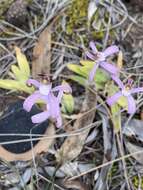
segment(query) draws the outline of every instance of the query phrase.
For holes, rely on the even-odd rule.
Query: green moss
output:
[[[67,12],[67,21],[66,30],[67,34],[73,34],[75,30],[77,30],[84,27],[85,28],[87,28],[87,15],[89,0],[73,0],[72,4],[71,5],[67,11],[66,14]]]
[[[134,188],[138,188],[139,184],[141,184],[141,189],[143,189],[143,176],[141,176],[141,183],[139,180],[138,176],[134,176],[132,180],[132,182],[134,186]]]
[[[104,39],[105,33],[107,31],[103,31],[106,30],[101,22],[104,16],[104,20],[106,24],[108,23],[109,19],[109,12],[105,10],[105,11],[101,18],[101,16],[100,12],[102,8],[102,6],[99,6],[99,7],[91,19],[89,23],[88,18],[88,12],[89,0],[72,0],[71,6],[67,9],[66,14],[67,15],[66,20],[66,34],[71,37],[69,38],[77,43],[81,43],[81,38],[86,46],[87,45],[88,45],[90,39],[94,39],[96,41]],[[109,40],[114,38],[114,32],[112,31],[110,31]],[[97,29],[93,28],[92,24],[93,22],[96,23]]]

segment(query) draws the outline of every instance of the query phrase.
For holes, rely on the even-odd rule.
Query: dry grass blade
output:
[[[82,133],[77,136],[68,137],[63,144],[59,150],[57,151],[56,156],[58,162],[63,163],[67,162],[74,159],[75,158],[79,155],[82,149],[88,134],[90,129],[86,129],[84,133]],[[81,118],[80,116],[79,120],[78,118],[74,124],[73,131],[78,129],[83,128],[87,126],[92,123],[95,115],[95,109],[91,109],[96,106],[96,95],[88,90],[87,91],[86,96],[82,106],[81,113],[79,113],[80,115],[83,114]],[[91,110],[93,111],[90,111]]]
[[[33,53],[32,71],[32,74],[33,78],[36,78],[38,74],[45,74],[49,75],[50,73],[51,56],[51,26],[49,26],[40,34],[39,39],[37,43],[34,48]]]
[[[68,189],[74,188],[78,190],[88,190],[88,187],[84,184],[81,182],[77,180],[73,180],[75,181],[66,181],[64,182],[64,186]]]
[[[69,179],[68,178],[69,181],[74,180],[80,177],[88,174],[92,172],[94,172],[99,169],[114,163],[121,161],[122,159],[126,159],[134,156],[135,155],[143,154],[143,150],[140,150],[135,152],[119,157],[118,158],[102,164],[91,169],[76,176],[72,177]]]

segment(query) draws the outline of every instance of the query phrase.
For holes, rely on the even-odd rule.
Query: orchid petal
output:
[[[113,75],[111,76],[114,82],[122,89],[124,89],[125,88],[123,83],[122,82],[117,76]]]
[[[41,95],[49,96],[47,95],[50,93],[52,85],[51,84],[47,85],[45,84],[41,84],[39,88],[39,91]]]
[[[40,87],[40,82],[38,82],[38,81],[33,79],[29,79],[27,82],[28,85],[33,85],[38,88]]]
[[[92,50],[95,55],[98,51],[96,47],[94,42],[92,40],[89,44],[89,45]]]
[[[128,102],[128,113],[131,114],[135,113],[136,111],[136,104],[134,98],[132,96],[128,96],[127,98]]]
[[[51,94],[49,99],[50,113],[50,117],[54,119],[56,119],[56,124],[58,128],[62,126],[62,121],[60,109],[59,102],[57,98],[53,95]]]
[[[53,93],[55,91],[62,91],[67,93],[71,93],[72,91],[71,87],[70,86],[65,84],[66,85],[61,85],[57,86],[52,89]]]
[[[121,91],[120,91],[116,93],[112,96],[107,98],[107,103],[110,107],[111,106],[117,102],[118,100],[122,95]]]
[[[88,58],[92,60],[96,60],[95,59],[94,55],[87,51],[85,53]]]
[[[119,48],[115,45],[111,46],[106,49],[104,50],[106,51],[103,51],[105,57],[107,57],[111,55],[119,52]]]
[[[49,112],[50,111],[45,111],[43,112],[42,112],[31,117],[33,123],[40,123],[48,119],[50,115]]]
[[[37,101],[37,100],[41,99],[41,94],[37,91],[31,95],[27,98],[25,100],[23,104],[23,108],[28,112],[32,109],[32,107]]]
[[[143,87],[137,87],[139,88],[134,88],[129,91],[133,94],[134,93],[143,92]]]
[[[49,94],[49,99],[48,97],[49,102],[48,100],[49,107],[50,115],[52,118],[55,118],[59,115],[60,111],[59,100],[58,102],[57,96],[56,98],[53,94]]]
[[[102,67],[106,70],[112,74],[117,74],[119,70],[118,69],[115,65],[105,62],[101,62],[100,65]]]
[[[99,66],[99,63],[95,63],[94,67],[93,68],[90,72],[89,76],[89,80],[90,82],[93,81],[96,71]]]
[[[70,93],[72,92],[72,90],[70,86],[68,85],[61,85],[59,86],[58,86],[52,89],[53,93],[55,91],[59,91],[57,98],[60,103],[63,95],[63,92]]]

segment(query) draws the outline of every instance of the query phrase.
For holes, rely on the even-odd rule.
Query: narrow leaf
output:
[[[30,75],[30,70],[28,62],[25,55],[24,55],[18,47],[15,47],[16,55],[19,67],[22,73],[27,76],[28,79]]]
[[[115,133],[118,133],[121,128],[121,119],[120,106],[117,104],[115,104],[111,106],[112,119]]]
[[[80,75],[82,75],[82,73],[80,69],[82,67],[80,65],[72,64],[68,64],[67,66],[69,70],[70,70]]]
[[[80,85],[85,86],[87,82],[88,81],[84,78],[80,76],[76,75],[71,75],[70,78],[72,80],[79,83]]]
[[[72,95],[70,94],[65,94],[63,95],[62,104],[62,110],[64,113],[68,113],[67,112],[71,114],[73,112],[74,108],[74,100]]]
[[[94,61],[84,60],[80,60],[81,65],[86,66],[88,66],[92,68],[94,66],[95,62]]]
[[[9,90],[14,90],[23,91],[28,93],[32,93],[33,89],[34,88],[32,88],[20,83],[20,82],[12,80],[6,79],[4,80],[0,79],[0,88],[6,89]]]
[[[16,65],[12,65],[11,68],[11,70],[15,76],[16,81],[17,80],[21,80],[22,75],[20,70]]]

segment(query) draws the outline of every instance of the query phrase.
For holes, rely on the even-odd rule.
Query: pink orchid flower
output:
[[[89,75],[89,81],[92,81],[94,78],[96,71],[99,66],[106,70],[107,71],[112,74],[117,74],[118,72],[118,68],[115,66],[111,64],[106,61],[106,58],[111,55],[119,52],[119,48],[115,45],[109,47],[102,52],[98,51],[96,47],[94,42],[92,40],[89,45],[92,50],[92,52],[86,52],[86,56],[91,59],[91,60],[96,62],[94,66]]]
[[[60,85],[53,88],[52,89],[52,84],[43,84],[33,79],[29,79],[27,82],[28,85],[34,85],[34,86],[39,89],[36,91],[25,100],[23,104],[23,108],[28,112],[32,109],[32,107],[38,100],[42,100],[46,105],[46,110],[31,117],[33,123],[40,123],[48,119],[49,118],[55,119],[56,121],[56,125],[58,128],[62,126],[62,121],[60,107],[61,100],[64,92],[67,93],[71,93],[72,91],[71,87],[70,86],[66,84],[64,85]],[[53,92],[58,92],[57,96],[55,96]]]
[[[130,114],[134,114],[136,111],[136,104],[135,100],[132,95],[132,94],[136,93],[143,92],[143,87],[133,88],[131,88],[133,82],[132,80],[128,80],[128,81],[127,85],[124,85],[120,79],[116,76],[112,76],[112,78],[119,87],[121,90],[116,93],[112,96],[107,99],[107,103],[110,107],[111,106],[116,103],[121,96],[123,96],[127,98],[128,104],[128,113]]]

